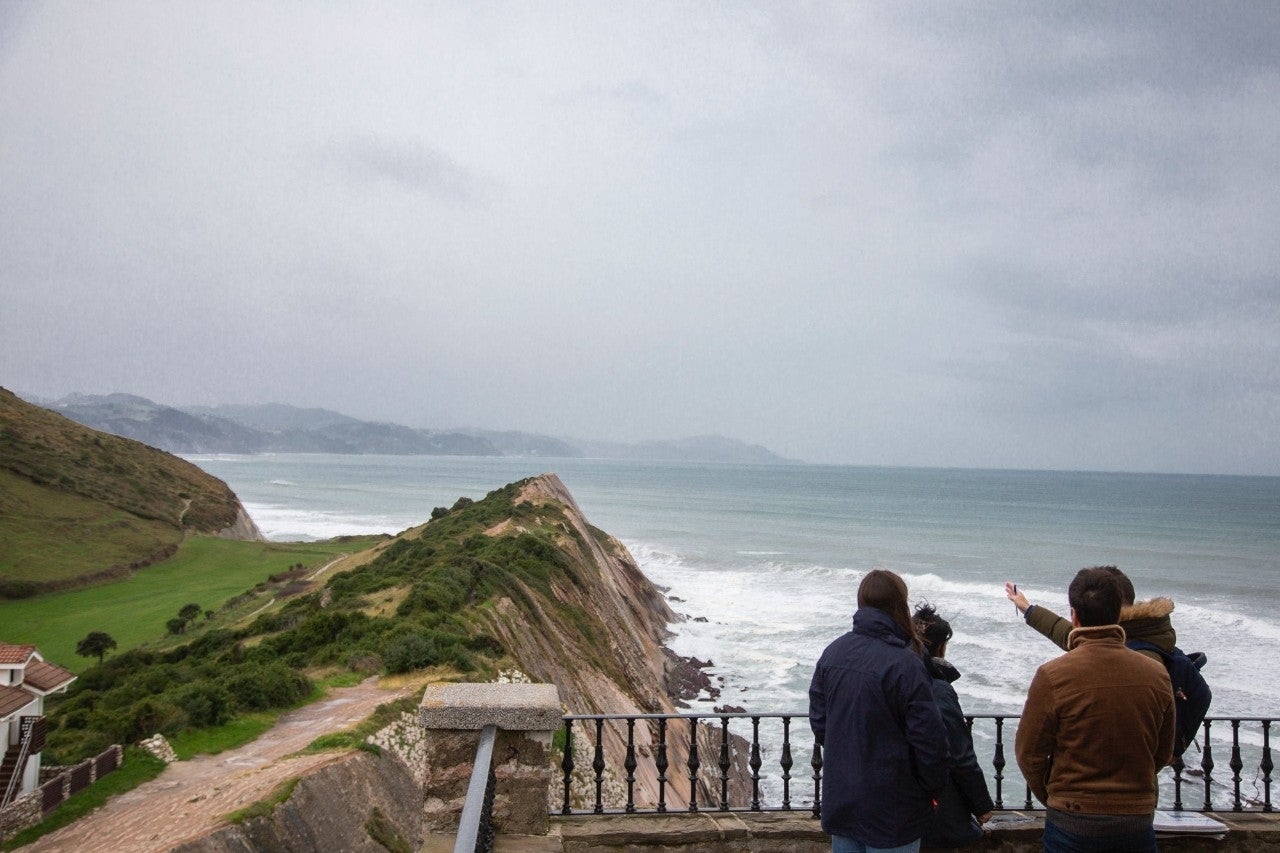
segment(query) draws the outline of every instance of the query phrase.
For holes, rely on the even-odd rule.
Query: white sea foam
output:
[[[335,513],[302,509],[276,504],[249,503],[244,506],[267,539],[275,541],[314,541],[349,535],[364,535],[393,534],[412,526],[413,522],[406,523],[385,517]]]

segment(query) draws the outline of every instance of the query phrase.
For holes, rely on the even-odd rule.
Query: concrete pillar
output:
[[[425,689],[418,720],[425,730],[424,807],[424,832],[456,832],[482,727],[492,724],[498,728],[493,757],[496,780],[493,810],[493,824],[498,834],[543,835],[548,832],[548,791],[552,778],[552,733],[562,725],[562,712],[557,690],[554,684],[436,684]]]

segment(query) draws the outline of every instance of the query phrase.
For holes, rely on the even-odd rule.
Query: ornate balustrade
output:
[[[697,812],[821,811],[822,750],[814,744],[805,714],[735,712],[723,713],[612,715],[568,715],[563,718],[563,730],[557,737],[562,795],[553,815]],[[1272,755],[1270,731],[1274,718],[1213,716],[1205,720],[1197,754],[1194,747],[1161,774],[1161,809],[1272,813]],[[966,717],[998,809],[1038,810],[1030,791],[1007,756],[1006,742],[1016,736],[1017,715],[975,714]],[[635,795],[638,772],[648,773],[657,780],[657,796],[644,801]],[[605,743],[610,735],[625,740],[625,756],[618,767],[607,762]],[[1229,753],[1229,782],[1216,776],[1215,754]],[[684,762],[674,767],[668,757],[679,739]],[[708,733],[718,748],[713,756],[705,756],[698,742],[706,743]],[[1184,789],[1200,788],[1197,804],[1184,803]],[[1011,786],[1018,789],[1018,800],[1006,802],[1006,793]],[[750,791],[749,795],[735,801],[732,790]],[[803,754],[806,766],[796,767],[796,754]],[[745,765],[747,779],[739,779]]]

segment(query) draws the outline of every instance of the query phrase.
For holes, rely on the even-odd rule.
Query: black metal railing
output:
[[[718,811],[811,811],[817,817],[821,811],[822,750],[813,741],[805,714],[739,712],[697,714],[567,715],[556,741],[562,750],[559,760],[563,793],[557,814],[613,814]],[[1161,808],[1177,811],[1273,811],[1271,727],[1276,717],[1214,717],[1205,718],[1198,742],[1161,774]],[[986,767],[997,809],[1039,810],[1029,788],[1006,757],[1006,738],[1015,738],[1018,715],[978,714],[966,716],[980,764]],[[1214,750],[1229,750],[1230,781],[1215,776]],[[809,752],[812,779],[798,779],[793,754]],[[1204,794],[1197,805],[1184,804],[1184,788],[1201,787]],[[642,775],[650,781],[648,797],[638,797],[636,788]],[[1006,789],[1020,786],[1019,799],[1005,804]],[[709,766],[702,757],[706,746],[715,748],[716,760]],[[672,768],[671,753],[680,753],[680,766]]]
[[[495,780],[492,758],[496,736],[496,725],[488,725],[482,728],[458,830],[455,840],[454,853],[491,853],[494,846],[494,828],[492,822],[492,814]]]

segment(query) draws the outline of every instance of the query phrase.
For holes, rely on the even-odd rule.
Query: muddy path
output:
[[[338,759],[342,753],[290,756],[324,733],[346,729],[365,719],[381,704],[409,694],[415,687],[379,688],[374,677],[352,687],[334,689],[328,698],[284,715],[274,727],[253,742],[215,756],[202,756],[170,765],[159,777],[111,800],[97,811],[24,847],[20,851],[110,851],[114,853],[146,853],[165,850],[201,836],[224,823],[226,815],[265,798],[281,782]]]

